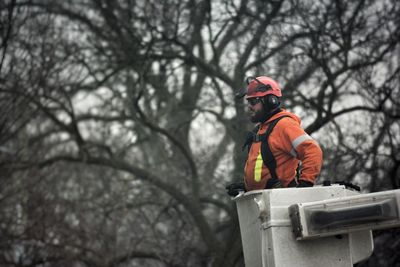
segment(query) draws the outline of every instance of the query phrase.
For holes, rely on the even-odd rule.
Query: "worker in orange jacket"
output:
[[[317,142],[308,135],[300,125],[301,121],[296,115],[281,108],[281,90],[277,82],[266,76],[247,78],[247,88],[240,93],[239,97],[247,96],[246,97],[251,122],[257,123],[257,127],[249,134],[245,145],[248,149],[248,157],[245,165],[244,174],[244,183],[234,183],[227,186],[228,194],[233,196],[242,190],[246,191],[262,189],[267,189],[293,187],[304,187],[313,186],[322,166],[322,152]],[[301,171],[297,168],[301,165]]]

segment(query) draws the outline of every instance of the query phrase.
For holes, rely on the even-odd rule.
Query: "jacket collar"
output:
[[[265,120],[261,123],[260,124],[262,125],[268,123],[273,118],[275,119],[276,116],[275,115],[283,111],[283,109],[281,108],[279,108],[275,110],[268,114],[268,116],[266,116]]]

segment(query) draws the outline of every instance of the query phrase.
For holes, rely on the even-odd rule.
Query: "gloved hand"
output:
[[[282,184],[279,179],[274,179],[272,178],[268,180],[265,188],[268,189],[270,189],[283,188]]]
[[[246,192],[245,186],[244,182],[235,182],[230,184],[225,187],[227,191],[227,194],[233,197],[237,196],[238,195],[240,191],[242,191]]]
[[[298,188],[303,187],[313,187],[314,184],[311,182],[303,180],[299,180],[299,181],[296,187]]]

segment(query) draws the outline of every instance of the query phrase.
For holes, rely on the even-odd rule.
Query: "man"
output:
[[[241,97],[246,96],[250,118],[253,123],[257,123],[257,127],[253,131],[248,137],[245,144],[248,148],[248,157],[245,165],[244,174],[244,183],[234,183],[227,186],[228,194],[234,196],[241,190],[246,191],[262,189],[267,189],[293,187],[302,187],[313,186],[322,166],[322,152],[317,142],[308,135],[300,125],[301,121],[297,116],[281,108],[281,90],[277,82],[266,76],[252,77],[247,78],[247,88],[237,96]],[[301,162],[301,172],[297,173],[298,168]]]

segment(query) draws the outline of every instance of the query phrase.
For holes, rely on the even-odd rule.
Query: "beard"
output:
[[[263,123],[273,116],[274,115],[281,111],[281,110],[279,107],[275,109],[271,110],[263,106],[263,108],[257,111],[251,110],[249,110],[250,121],[253,123]]]
[[[263,108],[262,110],[256,111],[251,111],[250,114],[250,120],[252,123],[256,123],[263,122],[267,119],[268,115],[264,110]]]

